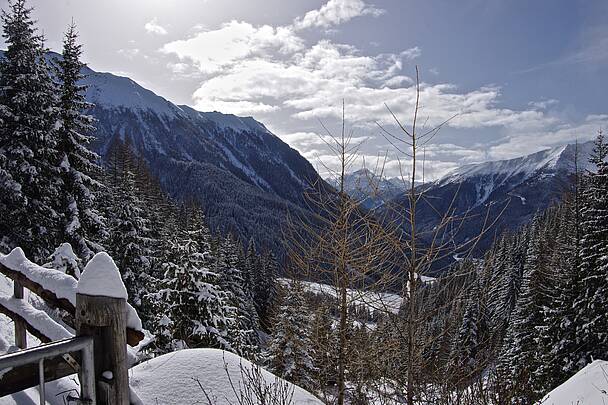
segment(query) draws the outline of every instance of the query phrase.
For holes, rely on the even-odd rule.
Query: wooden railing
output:
[[[135,346],[144,338],[143,332],[127,327],[127,304],[126,299],[80,294],[68,288],[70,295],[69,299],[53,290],[30,278],[25,274],[0,264],[0,273],[13,280],[14,290],[12,297],[0,297],[0,312],[13,320],[15,328],[15,345],[23,350],[0,357],[0,372],[4,371],[0,380],[0,397],[40,385],[40,402],[44,405],[44,383],[78,373],[81,387],[79,402],[85,404],[129,405],[129,397],[127,344]],[[43,299],[50,308],[61,310],[63,323],[75,330],[75,336],[43,312],[35,309],[24,298],[24,287]],[[27,350],[27,332],[40,340],[43,345]]]
[[[45,383],[49,375],[54,379],[73,374],[75,371],[63,372],[61,366],[57,364],[59,356],[64,356],[70,353],[79,352],[81,360],[79,370],[79,376],[81,388],[79,402],[83,404],[96,405],[94,362],[94,338],[82,336],[45,344],[32,348],[5,355],[0,357],[0,370],[7,369],[18,370],[20,377],[19,381],[13,381],[3,376],[2,380],[3,386],[15,389],[15,384],[25,385],[22,389],[31,387],[38,383],[40,404],[45,405]]]

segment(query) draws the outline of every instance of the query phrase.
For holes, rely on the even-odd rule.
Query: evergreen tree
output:
[[[68,243],[62,243],[53,253],[48,259],[48,262],[43,266],[46,267],[61,271],[66,274],[70,275],[79,280],[81,274],[80,270],[83,266],[81,259],[74,253],[70,244]]]
[[[575,309],[574,303],[580,294],[580,257],[578,246],[580,237],[577,197],[576,190],[574,195],[568,197],[563,205],[554,213],[558,230],[556,241],[556,246],[551,255],[551,266],[555,283],[555,297],[552,301],[552,305],[546,307],[544,313],[544,326],[539,331],[539,366],[535,373],[535,379],[541,382],[543,392],[548,392],[579,370],[575,360],[578,347],[576,338]]]
[[[294,282],[288,290],[280,306],[274,325],[273,335],[266,354],[269,369],[274,373],[306,389],[311,390],[315,387],[314,381],[315,369],[313,361],[312,344],[310,337],[310,322],[301,284]]]
[[[478,369],[478,364],[477,353],[480,343],[479,338],[480,333],[479,329],[480,323],[480,303],[479,288],[476,281],[473,284],[468,292],[465,303],[465,308],[461,323],[457,333],[454,337],[452,344],[448,367],[455,371],[452,375],[457,377],[457,383],[467,383]]]
[[[577,367],[582,367],[593,359],[604,358],[608,355],[608,319],[605,312],[608,307],[608,164],[606,160],[608,153],[608,145],[605,141],[603,133],[600,131],[595,141],[595,145],[591,161],[597,167],[596,171],[588,174],[582,196],[582,207],[581,270],[581,295],[576,299],[575,306],[576,314],[575,321],[577,338],[579,345]]]
[[[256,359],[259,353],[259,338],[258,334],[259,326],[258,317],[250,291],[246,290],[245,283],[238,265],[237,247],[235,243],[229,239],[220,239],[214,255],[216,257],[214,271],[220,275],[220,286],[227,296],[227,302],[230,306],[231,312],[231,321],[227,339],[235,352],[240,355],[252,360]]]
[[[277,295],[276,279],[278,271],[276,259],[272,253],[268,253],[256,259],[257,266],[255,266],[253,277],[253,288],[254,300],[257,312],[259,315],[260,323],[263,328],[269,329],[271,314]]]
[[[42,35],[38,35],[31,16],[32,9],[27,7],[24,0],[16,0],[9,4],[9,10],[2,13],[3,36],[8,47],[0,64],[0,211],[2,215],[0,222],[1,245],[7,248],[21,246],[29,258],[39,262],[45,260],[57,244],[56,226],[58,215],[54,207],[59,195],[57,138],[56,133],[57,114],[55,93],[56,89],[49,75]]]
[[[150,258],[151,253],[150,249],[149,224],[145,215],[145,206],[141,199],[141,193],[137,187],[136,173],[134,172],[133,165],[134,158],[129,149],[128,145],[117,140],[112,146],[110,152],[110,167],[106,176],[109,186],[105,197],[106,207],[105,215],[108,219],[109,236],[106,242],[108,251],[117,263],[129,296],[129,300],[137,310],[141,310],[142,299],[148,292],[149,282],[148,275],[152,266]]]
[[[87,88],[79,84],[83,77],[80,71],[85,65],[79,60],[82,52],[81,45],[77,43],[78,36],[75,24],[71,23],[64,37],[62,58],[57,61],[57,77],[60,83],[59,118],[57,128],[59,153],[62,184],[59,209],[62,214],[61,239],[70,243],[78,255],[85,263],[97,252],[101,250],[99,243],[104,226],[102,218],[96,210],[94,205],[95,191],[100,184],[92,178],[101,170],[95,163],[100,157],[87,148],[92,138],[88,134],[94,130],[92,117],[82,113],[92,106],[85,101],[84,92]]]
[[[157,316],[157,323],[161,338],[158,344],[160,351],[169,351],[177,348],[212,347],[232,350],[228,337],[231,311],[225,294],[220,287],[220,276],[212,271],[211,248],[210,241],[201,241],[202,224],[198,219],[194,218],[189,221],[188,227],[169,241],[165,252],[166,256],[162,267],[165,272],[157,297],[163,302],[164,311]]]
[[[241,255],[239,259],[239,266],[242,270],[243,280],[247,290],[249,291],[254,301],[254,306],[256,300],[255,291],[255,287],[254,283],[256,271],[258,270],[258,263],[255,246],[253,239],[250,239],[247,247],[245,251],[242,251]]]
[[[535,379],[534,370],[538,370],[539,362],[537,340],[538,330],[544,323],[543,312],[549,301],[550,277],[543,253],[543,234],[546,229],[542,229],[541,222],[537,216],[533,221],[529,236],[529,242],[525,260],[523,278],[521,289],[499,361],[499,370],[504,377],[514,396],[515,403],[522,404],[532,403],[542,395],[540,382]]]

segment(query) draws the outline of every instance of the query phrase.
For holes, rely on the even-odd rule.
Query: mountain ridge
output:
[[[572,189],[574,174],[574,157],[577,148],[579,152],[578,165],[580,172],[593,168],[587,161],[594,144],[590,141],[578,145],[570,144],[544,150],[517,158],[466,165],[456,169],[436,181],[418,186],[417,191],[424,194],[417,206],[416,222],[422,234],[433,235],[439,224],[444,220],[443,215],[449,212],[451,218],[455,218],[453,226],[446,228],[440,239],[451,243],[457,249],[454,253],[459,254],[458,247],[480,238],[475,244],[475,255],[480,256],[502,232],[513,231],[530,222],[534,216],[561,200],[564,194]],[[408,205],[406,196],[399,196],[387,204],[395,212],[384,211],[388,218],[400,220]],[[451,257],[442,261],[441,266],[449,264],[455,258]],[[480,235],[482,228],[485,232]]]
[[[174,104],[128,78],[94,70],[85,66],[83,84],[87,86],[86,98],[93,106],[88,113],[97,120],[93,148],[104,157],[114,139],[128,140],[135,154],[144,159],[169,196],[178,200],[194,199],[200,201],[212,230],[238,237],[244,243],[253,238],[259,248],[270,249],[281,255],[281,230],[289,213],[310,219],[311,213],[304,199],[305,190],[312,184],[324,183],[311,164],[294,149],[285,143],[254,118],[214,112],[202,112],[188,106]]]

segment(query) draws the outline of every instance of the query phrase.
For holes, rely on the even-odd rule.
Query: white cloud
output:
[[[132,59],[139,55],[140,55],[140,49],[136,48],[131,48],[129,49],[120,49],[116,52],[121,55],[122,55],[128,59]]]
[[[577,123],[560,123],[554,127],[525,131],[508,136],[497,145],[490,148],[488,155],[491,160],[512,158],[536,151],[549,148],[578,140],[582,142],[594,139],[599,129],[608,127],[608,115],[588,115],[583,122]]]
[[[538,109],[542,109],[542,110],[546,109],[551,106],[559,103],[559,101],[555,99],[545,99],[547,100],[536,101],[532,101],[527,104]]]
[[[152,20],[147,22],[144,26],[145,31],[150,34],[163,35],[167,35],[168,31],[162,26],[158,23],[157,18],[153,18]]]
[[[230,101],[228,102],[220,100],[215,100],[211,101],[207,101],[196,104],[196,109],[203,111],[216,111],[243,116],[254,115],[276,111],[280,108],[277,106],[269,105],[262,102],[244,101]]]
[[[413,60],[421,56],[421,48],[415,47],[393,53],[367,54],[352,45],[336,43],[323,37],[313,40],[298,31],[304,28],[317,28],[320,34],[326,29],[361,15],[376,15],[381,12],[359,0],[329,0],[324,6],[294,20],[292,25],[275,27],[267,25],[256,26],[247,22],[231,21],[215,29],[200,30],[188,38],[167,43],[161,49],[162,53],[178,57],[168,65],[176,76],[196,69],[202,80],[200,86],[193,94],[194,108],[261,117],[269,126],[279,128],[278,135],[310,160],[330,159],[328,148],[315,132],[321,128],[318,119],[329,125],[340,122],[342,101],[346,102],[346,118],[350,126],[361,132],[358,137],[367,140],[357,164],[394,148],[377,132],[376,120],[394,130],[394,121],[385,104],[407,124],[413,113],[416,95]],[[452,83],[435,82],[438,69],[432,68],[420,84],[421,104],[419,125],[426,130],[453,117],[442,131],[488,133],[493,135],[493,146],[481,145],[472,140],[437,140],[426,148],[428,160],[424,165],[429,177],[436,177],[460,164],[512,157],[569,141],[588,132],[599,123],[608,121],[608,117],[593,117],[581,125],[569,126],[550,110],[557,100],[540,100],[518,109],[501,107],[501,87],[490,86],[464,90]],[[389,176],[405,170],[393,152],[386,166]],[[496,143],[496,136],[503,138]]]
[[[289,54],[301,49],[303,45],[301,38],[297,37],[289,27],[273,27],[266,25],[256,27],[249,23],[233,21],[222,25],[219,29],[202,31],[187,39],[175,41],[165,44],[161,49],[162,53],[175,54],[182,60],[187,59],[194,61],[200,70],[207,73],[214,73],[219,72],[237,61],[257,56],[264,56],[269,57],[274,54]]]
[[[344,23],[356,17],[366,15],[378,16],[384,13],[384,11],[366,3],[362,0],[330,0],[319,9],[307,12],[304,16],[295,20],[294,25],[296,29],[302,29],[316,27],[327,28]]]

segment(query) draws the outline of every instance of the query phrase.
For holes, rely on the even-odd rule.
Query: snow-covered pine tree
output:
[[[578,212],[578,194],[576,190],[570,195],[566,196],[565,202],[550,213],[556,218],[552,226],[557,228],[556,244],[553,250],[545,253],[550,255],[550,266],[553,270],[555,285],[554,300],[544,309],[544,326],[539,331],[538,343],[540,360],[538,369],[534,371],[536,380],[540,382],[544,392],[548,392],[579,370],[575,361],[578,345],[576,338],[575,311],[574,304],[576,299],[580,294],[580,255],[578,249],[580,234],[578,230],[580,223]]]
[[[231,312],[230,316],[231,320],[227,339],[234,351],[238,354],[251,360],[255,360],[258,356],[260,351],[260,344],[258,332],[259,328],[259,321],[251,293],[246,288],[239,265],[237,244],[229,238],[220,238],[213,252],[214,262],[212,270],[220,276],[220,286],[227,296],[227,302],[230,306]]]
[[[31,8],[26,7],[25,0],[16,0],[9,3],[9,10],[2,13],[3,36],[8,47],[0,64],[0,211],[2,215],[0,222],[0,245],[6,248],[21,246],[30,259],[40,262],[46,259],[57,245],[56,228],[58,217],[54,207],[59,196],[58,161],[56,129],[57,121],[56,88],[49,75],[49,70],[45,60],[44,36],[38,34],[31,16]]]
[[[483,278],[485,283],[482,297],[485,304],[484,308],[487,315],[487,324],[488,330],[491,335],[488,339],[488,356],[495,357],[500,353],[509,324],[520,293],[529,232],[528,226],[513,234],[505,234],[497,241],[494,247],[486,256],[484,262]]]
[[[579,345],[577,367],[582,367],[594,359],[602,359],[608,357],[608,318],[605,313],[608,306],[608,164],[606,160],[608,156],[608,145],[601,130],[595,141],[595,146],[590,161],[596,166],[597,170],[588,174],[585,179],[584,190],[582,194],[581,255],[581,294],[575,302],[576,315],[575,320],[577,338]]]
[[[541,394],[541,388],[533,373],[539,366],[539,362],[537,342],[538,328],[542,326],[544,321],[544,309],[548,304],[549,291],[551,287],[549,270],[543,254],[544,229],[540,217],[535,217],[530,228],[521,289],[500,356],[498,368],[513,396],[515,403],[533,403]]]
[[[271,251],[257,258],[253,276],[254,300],[260,321],[260,325],[264,328],[268,329],[271,322],[272,311],[277,295],[277,289],[276,282],[278,270],[278,264]]]
[[[169,223],[174,217],[171,205],[166,194],[162,191],[159,180],[152,175],[145,159],[141,156],[133,156],[133,171],[135,174],[135,182],[142,205],[142,218],[147,225],[146,230],[147,245],[149,253],[148,259],[152,264],[158,260],[158,256],[162,247],[161,238],[173,235],[169,230],[173,225]]]
[[[93,178],[99,174],[100,167],[95,163],[100,157],[87,147],[92,138],[89,134],[94,130],[92,117],[83,113],[92,106],[86,102],[84,94],[86,87],[79,84],[83,77],[80,70],[85,66],[80,60],[82,51],[75,24],[71,23],[64,37],[62,57],[56,61],[57,66],[56,73],[60,88],[59,117],[57,129],[60,164],[60,174],[62,181],[61,195],[58,202],[61,222],[60,234],[62,240],[70,243],[78,257],[85,263],[97,252],[103,248],[99,245],[104,227],[103,219],[96,209],[94,204],[95,190],[99,189],[99,182]]]
[[[81,273],[81,268],[83,268],[81,259],[74,253],[70,243],[62,243],[53,253],[48,259],[48,262],[44,264],[44,267],[61,271],[66,274],[70,275],[79,280]]]
[[[448,367],[452,372],[447,374],[454,377],[454,381],[457,385],[468,384],[470,380],[478,370],[478,365],[477,353],[479,349],[479,343],[480,333],[479,329],[481,316],[480,311],[480,304],[479,287],[476,279],[467,292],[464,307],[464,312],[461,323],[451,345]]]
[[[133,168],[134,157],[130,151],[128,145],[117,139],[111,147],[109,154],[109,169],[106,175],[107,193],[104,197],[106,204],[104,215],[108,220],[109,236],[105,244],[109,252],[117,263],[129,295],[129,300],[137,310],[141,310],[142,298],[148,293],[149,281],[148,276],[151,267],[150,252],[149,224],[144,214],[144,205],[141,199],[141,194],[136,186],[136,175]]]
[[[316,372],[313,360],[312,343],[310,339],[310,321],[306,303],[303,294],[301,283],[294,281],[288,288],[277,313],[273,328],[273,334],[266,354],[267,362],[270,370],[276,374],[308,390],[314,390],[315,386],[314,377]]]
[[[231,309],[226,294],[221,290],[219,276],[211,270],[213,263],[210,256],[211,243],[202,236],[203,223],[200,217],[195,215],[188,220],[187,227],[183,227],[167,244],[162,267],[165,272],[158,295],[163,304],[163,312],[158,314],[157,323],[161,338],[159,345],[164,343],[165,347],[158,347],[159,351],[169,351],[177,348],[212,347],[233,350],[227,339],[230,322]]]
[[[251,295],[255,306],[255,288],[254,283],[255,275],[257,268],[257,258],[254,239],[250,239],[246,249],[241,252],[239,259],[239,267],[242,271],[243,280],[247,290],[249,291]]]

